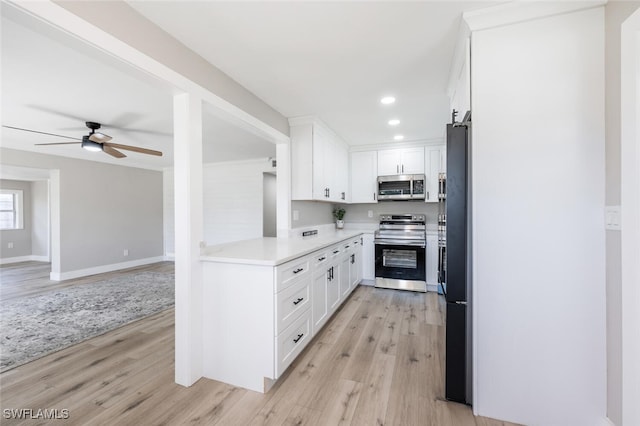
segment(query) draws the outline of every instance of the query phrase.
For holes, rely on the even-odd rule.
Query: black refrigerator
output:
[[[440,270],[441,287],[446,299],[445,397],[449,400],[468,404],[472,404],[471,323],[471,225],[470,180],[471,176],[470,147],[470,137],[471,117],[468,111],[461,122],[455,122],[455,112],[453,123],[447,125],[446,165],[446,174],[441,181],[441,231]]]

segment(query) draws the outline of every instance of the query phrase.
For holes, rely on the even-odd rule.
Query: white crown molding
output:
[[[537,19],[551,16],[579,11],[601,6],[605,5],[607,0],[598,0],[594,1],[556,1],[552,2],[542,1],[514,1],[473,11],[463,13],[463,19],[468,26],[471,32]]]

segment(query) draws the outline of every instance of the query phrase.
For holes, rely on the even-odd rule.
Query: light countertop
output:
[[[339,242],[363,234],[361,230],[354,229],[329,232],[309,237],[275,238],[261,238],[241,241],[205,247],[201,253],[200,260],[203,261],[274,266],[278,265],[321,249]]]

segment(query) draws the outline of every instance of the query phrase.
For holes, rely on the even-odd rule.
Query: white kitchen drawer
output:
[[[276,337],[276,378],[280,376],[304,348],[311,338],[311,309],[307,309],[292,325]]]
[[[311,292],[311,275],[307,274],[305,279],[297,280],[295,284],[276,294],[276,335],[287,328],[302,312],[310,306]]]
[[[329,249],[329,254],[330,258],[335,258],[341,255],[344,251],[344,246],[343,242],[333,246]]]
[[[310,275],[310,264],[309,257],[304,257],[286,263],[281,265],[276,268],[276,284],[275,293],[280,292],[293,284],[301,277]]]
[[[311,262],[314,268],[315,269],[327,263],[330,257],[328,251],[321,251],[323,252],[318,252],[313,254],[311,258]]]

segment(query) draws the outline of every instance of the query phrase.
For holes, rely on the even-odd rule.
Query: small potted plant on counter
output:
[[[336,228],[339,229],[343,229],[344,225],[344,221],[343,219],[346,212],[345,209],[340,207],[341,208],[335,208],[333,211],[333,215],[336,220]]]

